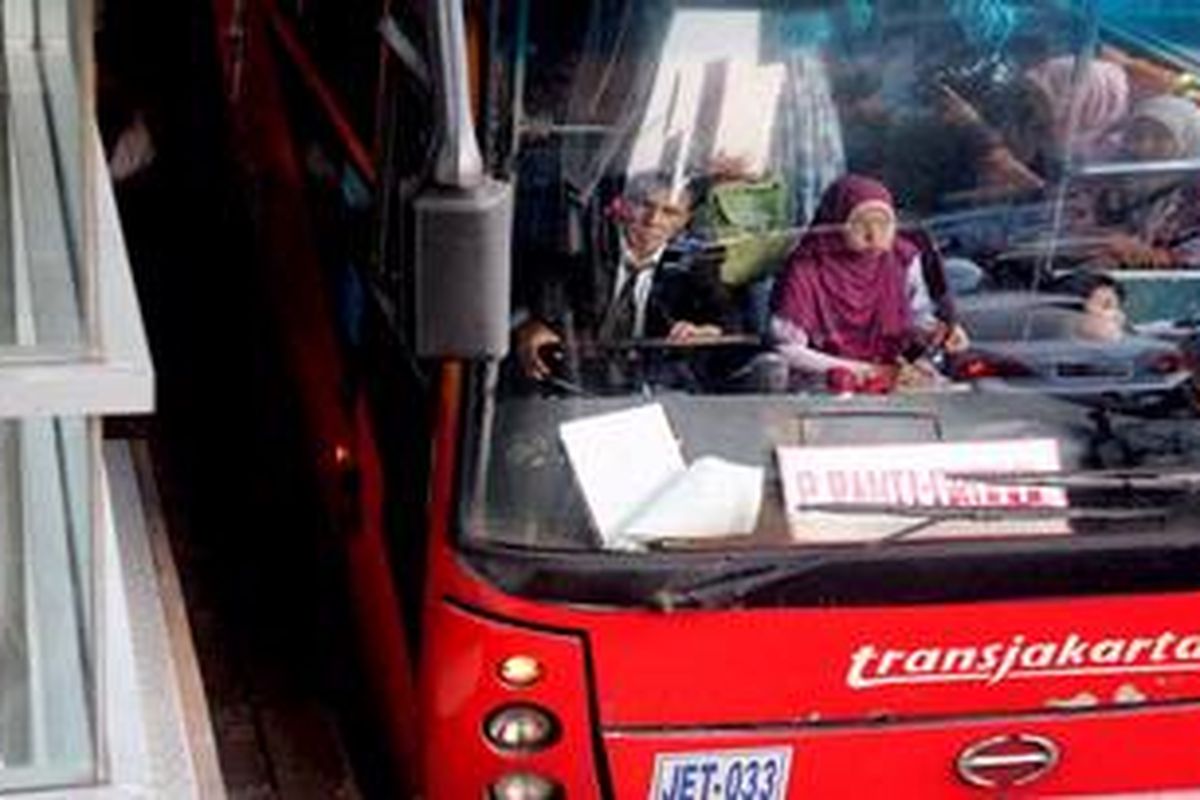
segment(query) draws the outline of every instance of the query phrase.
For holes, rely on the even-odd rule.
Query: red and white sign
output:
[[[892,535],[922,521],[910,515],[844,514],[810,510],[815,506],[871,506],[961,508],[1063,508],[1068,502],[1062,488],[986,481],[986,474],[1056,472],[1061,468],[1058,444],[1052,439],[1017,440],[838,447],[780,446],[777,451],[784,497],[792,536],[799,540],[826,543],[867,541]],[[919,534],[922,539],[930,537],[1062,533],[1069,530],[1064,520],[1019,518],[983,523],[951,519],[925,528]]]

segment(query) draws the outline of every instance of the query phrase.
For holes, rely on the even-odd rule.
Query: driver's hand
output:
[[[716,338],[722,335],[723,331],[719,326],[710,324],[696,324],[685,321],[677,321],[671,327],[668,333],[668,340],[672,342],[685,342]]]
[[[515,335],[515,348],[522,370],[527,376],[536,380],[543,380],[549,377],[551,373],[550,367],[542,357],[540,349],[548,345],[560,344],[562,340],[560,335],[540,320],[528,320],[517,329]]]

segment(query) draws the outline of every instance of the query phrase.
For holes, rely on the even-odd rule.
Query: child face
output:
[[[1120,298],[1113,288],[1106,286],[1099,286],[1091,292],[1085,301],[1084,308],[1087,313],[1108,317],[1118,318],[1123,322],[1125,316],[1121,306]]]
[[[891,208],[882,202],[872,201],[858,206],[852,211],[844,227],[844,234],[847,247],[856,252],[883,252],[891,249],[894,243],[896,232],[895,215]]]
[[[1126,317],[1121,305],[1121,298],[1111,286],[1099,286],[1091,292],[1084,303],[1085,317],[1080,331],[1085,337],[1101,341],[1115,341],[1123,335]]]

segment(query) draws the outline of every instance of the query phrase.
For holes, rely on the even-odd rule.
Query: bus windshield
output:
[[[958,597],[1187,583],[1197,507],[1200,316],[1200,54],[1187,38],[1200,29],[1200,8],[1192,3],[1017,0],[781,0],[757,2],[594,0],[569,4],[527,0],[496,11],[483,133],[488,160],[516,183],[512,346],[505,361],[481,370],[467,436],[478,443],[465,483],[460,542],[499,581],[516,590],[576,600],[637,601],[737,583],[739,602],[770,585],[773,599],[804,596],[778,586],[819,583],[819,599],[853,595],[875,568],[880,577],[868,600],[913,599],[903,569],[959,568],[960,578],[928,581]]]

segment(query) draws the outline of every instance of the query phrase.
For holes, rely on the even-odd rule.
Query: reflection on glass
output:
[[[1200,120],[1200,60],[1131,35],[1131,19],[1200,30],[1200,10],[1193,4],[1139,3],[1137,15],[1103,4],[1018,0],[842,3],[629,3],[595,0],[592,14],[530,22],[538,59],[561,66],[551,80],[528,75],[526,108],[557,116],[561,137],[526,131],[524,168],[532,171],[518,206],[518,313],[511,358],[501,370],[491,427],[477,538],[536,547],[604,550],[576,465],[563,450],[561,424],[622,409],[661,404],[689,463],[710,456],[763,470],[762,510],[749,536],[731,529],[718,549],[796,545],[782,503],[777,448],[821,441],[822,420],[838,417],[838,444],[1052,440],[1061,470],[1192,468],[1200,453],[1195,424],[1200,335]],[[1071,491],[1072,520],[1056,531],[1114,533],[1088,514],[1113,498]],[[1129,508],[1159,503],[1149,495],[1129,494]]]

